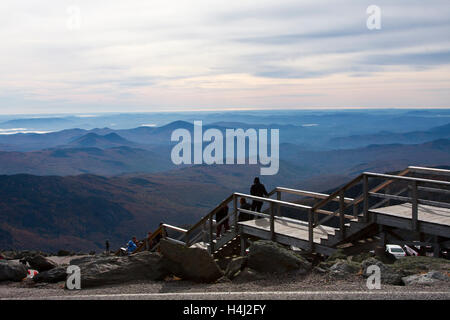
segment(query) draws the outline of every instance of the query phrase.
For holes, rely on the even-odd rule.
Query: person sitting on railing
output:
[[[250,193],[251,195],[260,197],[264,197],[268,196],[268,193],[264,185],[260,183],[259,177],[255,177],[254,182],[255,183],[251,186]],[[262,209],[263,202],[254,200],[252,202],[251,209],[252,211],[261,212],[261,207]]]
[[[216,214],[216,218],[217,228],[216,232],[217,238],[219,238],[221,233],[222,226],[224,226],[224,232],[228,231],[230,229],[229,224],[229,219],[227,218],[228,212],[229,209],[227,205],[225,205],[219,209]],[[226,218],[225,220],[221,222],[224,218]]]
[[[250,214],[241,212],[239,215],[239,221],[244,221],[253,220],[254,218],[254,216]],[[251,210],[251,205],[248,203],[247,203],[245,198],[241,196],[240,201],[240,208],[246,210]]]

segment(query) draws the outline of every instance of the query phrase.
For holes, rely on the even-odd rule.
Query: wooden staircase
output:
[[[450,182],[445,180],[450,174],[450,170],[415,167],[409,167],[395,175],[391,175],[365,172],[341,187],[330,195],[321,193],[278,187],[271,191],[268,197],[264,198],[236,192],[232,194],[188,230],[165,224],[154,233],[160,234],[165,228],[180,234],[178,237],[166,237],[172,241],[187,246],[200,243],[213,255],[218,255],[232,248],[235,252],[237,247],[241,247],[240,252],[244,252],[246,241],[250,237],[270,240],[300,248],[307,251],[328,255],[332,254],[339,245],[377,234],[382,226],[397,227],[436,236],[435,246],[448,246],[450,235],[450,203],[433,201],[420,196],[420,192],[425,193],[433,192],[450,194]],[[218,222],[214,220],[216,214],[225,204],[233,209],[225,219],[229,219],[231,229],[218,239],[214,231]],[[268,209],[263,212],[255,212],[238,208],[238,198],[244,198],[251,201],[261,201],[268,204]],[[290,218],[283,216],[281,210],[282,206],[304,213],[302,217]],[[410,213],[402,207],[389,205],[391,201],[410,203]],[[389,191],[396,182],[408,186],[393,194]],[[240,221],[238,216],[242,213],[253,215],[256,220]],[[432,175],[432,180],[409,176],[416,173]],[[301,204],[303,199],[312,199],[317,202],[312,206]],[[282,195],[297,196],[297,201],[282,200]],[[354,193],[355,188],[361,190],[356,198],[348,197],[347,194]],[[369,180],[382,181],[369,190]],[[406,191],[408,196],[402,196]],[[329,224],[334,221],[334,226]]]

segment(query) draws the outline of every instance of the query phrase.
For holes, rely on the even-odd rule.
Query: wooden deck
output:
[[[437,224],[445,226],[450,226],[450,209],[446,208],[432,206],[426,205],[418,205],[418,221],[419,221]],[[376,213],[398,217],[402,218],[411,219],[412,215],[412,207],[411,203],[405,203],[403,204],[373,209],[369,211]]]
[[[275,233],[294,238],[306,241],[308,241],[309,237],[308,230],[308,225],[305,221],[304,223],[299,220],[294,223],[286,221],[281,221],[275,218]],[[270,233],[270,222],[269,218],[261,218],[259,219],[246,221],[244,222],[239,222],[240,225],[245,226],[251,227],[255,229],[262,230]],[[327,238],[329,234],[334,235],[335,229],[331,227],[323,226],[319,228],[314,228],[314,243],[319,244],[321,239]]]

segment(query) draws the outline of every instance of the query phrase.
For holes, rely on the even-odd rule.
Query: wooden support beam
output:
[[[344,239],[345,237],[345,211],[344,194],[344,190],[341,190],[339,199],[340,199],[339,205],[340,203],[339,211],[340,231],[341,239]]]
[[[274,241],[275,239],[275,226],[274,222],[275,220],[274,203],[270,203],[270,228],[271,240]]]
[[[412,208],[412,214],[411,227],[413,231],[417,231],[418,229],[418,195],[417,182],[412,180],[411,184],[411,188]]]
[[[309,241],[310,251],[313,252],[314,250],[314,221],[312,209],[311,209],[309,210],[308,211],[308,223]]]
[[[368,177],[369,176],[365,175],[363,177],[363,214],[365,222],[368,222],[368,218],[369,213],[368,208],[369,210],[369,192],[368,181]]]

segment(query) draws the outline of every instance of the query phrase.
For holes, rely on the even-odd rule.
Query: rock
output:
[[[27,277],[27,268],[22,263],[14,261],[8,260],[0,260],[0,281],[20,281]]]
[[[397,260],[393,265],[394,268],[401,270],[408,275],[412,275],[427,272],[433,270],[450,270],[450,261],[448,260],[434,257],[420,256],[408,256]]]
[[[36,255],[34,256],[29,256],[24,258],[23,260],[29,264],[31,268],[41,272],[47,271],[57,267],[57,264],[41,255]]]
[[[360,265],[344,260],[337,260],[330,268],[330,275],[337,277],[343,278],[349,276],[349,275],[358,273],[360,269]]]
[[[317,266],[313,268],[313,272],[320,274],[324,274],[328,272],[328,270],[324,268]]]
[[[215,282],[218,283],[230,283],[231,281],[228,277],[224,276],[220,278]]]
[[[445,274],[441,272],[437,271],[431,271],[425,274],[418,274],[405,277],[402,278],[403,283],[406,285],[418,285],[416,284],[425,285],[430,285],[436,283],[436,282],[449,281],[449,277]]]
[[[207,250],[200,248],[188,248],[184,246],[167,241],[169,240],[162,239],[160,242],[160,247],[161,253],[166,260],[166,265],[170,272],[180,278],[187,280],[191,280],[195,282],[210,283],[214,282],[223,276],[223,273],[217,264],[208,252]]]
[[[232,280],[238,272],[239,272],[244,269],[247,263],[247,261],[246,257],[237,257],[239,258],[235,258],[230,261],[225,272],[225,276],[230,279]]]
[[[264,277],[256,272],[256,271],[249,268],[245,268],[237,274],[234,278],[233,281],[240,282],[248,282],[260,280],[265,278]]]
[[[65,281],[67,277],[67,273],[66,272],[67,268],[65,267],[57,267],[50,270],[39,273],[33,277],[33,281],[36,283],[55,283],[63,281]]]
[[[297,271],[301,271],[308,272],[311,268],[311,263],[302,257],[274,242],[265,240],[260,240],[253,243],[249,248],[248,261],[248,267],[259,272],[276,273],[283,273],[296,270]]]
[[[87,255],[82,257],[71,259],[70,261],[70,265],[77,265],[83,264],[94,261],[98,259],[98,257]]]
[[[327,264],[328,263],[332,262],[336,262],[336,260],[346,260],[347,258],[347,256],[342,249],[338,249],[330,256],[326,259]]]
[[[405,275],[401,271],[394,268],[390,266],[385,265],[384,263],[379,260],[375,258],[368,258],[362,262],[363,276],[366,277],[370,276],[367,271],[368,267],[372,265],[376,265],[380,268],[381,276],[381,284],[399,285],[403,285],[402,279]]]
[[[162,280],[169,275],[162,257],[159,253],[145,251],[128,256],[120,257],[116,256],[102,257],[83,263],[78,264],[81,270],[81,288],[85,288],[111,284],[120,284],[137,280]]]
[[[363,252],[359,254],[351,257],[351,260],[352,262],[361,263],[365,260],[369,258],[375,256],[372,253],[368,252]]]

